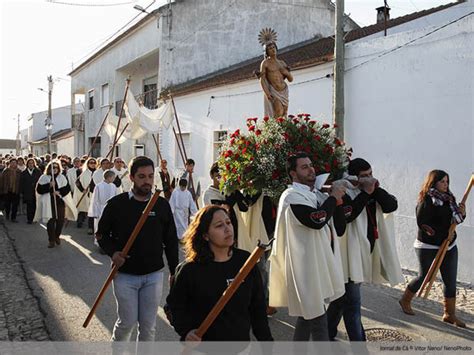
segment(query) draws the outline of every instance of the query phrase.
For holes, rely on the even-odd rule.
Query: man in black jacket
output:
[[[26,164],[27,168],[21,173],[20,184],[20,191],[22,195],[23,200],[26,204],[27,223],[32,224],[36,209],[36,195],[35,191],[36,185],[42,173],[37,167],[34,158],[28,158]]]
[[[174,220],[169,203],[164,198],[159,197],[142,228],[127,256],[121,252],[152,195],[152,188],[154,181],[154,168],[153,161],[147,157],[141,156],[133,159],[130,165],[130,178],[133,184],[132,190],[118,195],[109,200],[104,210],[98,226],[96,237],[101,248],[112,258],[112,262],[120,268],[118,273],[113,282],[114,295],[117,303],[118,318],[115,324],[112,337],[112,341],[129,341],[134,326],[138,323],[138,341],[155,341],[156,316],[162,293],[163,283],[163,251],[165,252],[170,272],[170,279],[174,275],[178,260],[178,242]]]

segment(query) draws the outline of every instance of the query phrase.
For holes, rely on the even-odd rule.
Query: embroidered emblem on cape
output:
[[[226,279],[227,285],[227,286],[231,286],[229,285],[233,282],[234,278],[230,279]]]
[[[351,206],[344,206],[343,209],[345,217],[347,217],[351,215],[352,214],[352,210],[353,210]]]
[[[325,221],[327,214],[325,211],[320,211],[316,212],[312,212],[310,215],[310,219],[314,222],[319,224],[325,222]]]
[[[150,217],[155,217],[156,216],[156,212],[154,211],[150,211],[148,215]]]

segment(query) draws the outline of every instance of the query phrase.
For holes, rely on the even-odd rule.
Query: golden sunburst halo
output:
[[[270,43],[276,43],[277,39],[277,33],[271,28],[263,28],[260,32],[258,36],[259,43],[263,46],[263,45],[267,45]]]

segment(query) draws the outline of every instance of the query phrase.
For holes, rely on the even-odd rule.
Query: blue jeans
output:
[[[451,298],[456,297],[456,282],[457,276],[458,254],[457,246],[455,246],[447,252],[441,265],[440,270],[444,286],[444,296],[447,298]],[[419,275],[410,281],[408,288],[411,292],[416,293],[420,288],[439,249],[422,249],[416,248],[415,251],[417,255],[419,263]]]
[[[337,327],[342,317],[343,317],[347,333],[350,341],[366,341],[366,335],[361,320],[361,304],[360,283],[349,282],[345,284],[345,294],[338,299],[330,303],[327,311],[329,336],[332,341],[337,334]]]
[[[113,281],[113,290],[117,305],[117,311],[118,317],[113,330],[112,341],[130,341],[131,333],[138,322],[138,341],[155,341],[156,317],[163,290],[163,271],[158,271],[149,274],[141,275],[132,275],[119,272]]]
[[[329,341],[328,332],[327,314],[326,313],[321,316],[311,319],[307,320],[302,317],[301,316],[297,318],[293,340],[294,341],[309,341],[311,336],[312,341]]]

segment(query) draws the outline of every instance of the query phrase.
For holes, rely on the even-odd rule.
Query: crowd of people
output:
[[[88,233],[95,236],[94,241],[120,270],[112,282],[118,315],[113,331],[112,341],[129,341],[134,328],[138,326],[137,338],[141,341],[155,340],[156,315],[163,291],[165,256],[170,275],[170,290],[165,306],[168,319],[182,340],[250,341],[250,330],[258,341],[273,341],[267,317],[275,313],[277,307],[287,307],[290,315],[297,317],[293,340],[298,341],[334,341],[342,318],[350,341],[367,341],[361,315],[361,284],[386,282],[395,285],[404,281],[396,252],[393,215],[398,208],[398,201],[374,176],[370,163],[360,158],[350,160],[345,178],[331,182],[330,189],[324,191],[329,174],[317,174],[308,155],[300,152],[288,158],[287,169],[291,182],[277,203],[262,195],[249,197],[237,192],[225,197],[221,192],[219,167],[214,163],[209,172],[211,183],[200,196],[200,183],[193,178],[195,163],[193,159],[187,159],[184,172],[175,175],[169,171],[164,159],[156,169],[153,160],[143,156],[133,158],[128,167],[120,157],[114,159],[49,155],[39,158],[6,156],[0,160],[0,203],[7,220],[17,224],[18,205],[26,205],[26,223],[41,221],[46,224],[49,249],[59,245],[65,220],[76,221],[76,227],[80,229],[87,219]],[[452,223],[461,224],[465,217],[465,206],[457,203],[449,188],[449,175],[442,170],[433,170],[428,175],[420,191],[416,214],[419,230],[414,245],[420,266],[419,275],[411,281],[399,302],[403,312],[414,316],[411,303]],[[196,330],[242,267],[252,251],[240,236],[245,232],[244,214],[258,215],[262,226],[259,230],[267,239],[276,238],[273,246],[258,263],[205,334],[199,337]],[[445,296],[443,321],[462,327],[467,326],[455,315],[455,304],[458,251],[454,237],[441,267]],[[127,255],[121,252],[156,188],[160,194]],[[179,247],[184,249],[185,260],[179,264]]]

